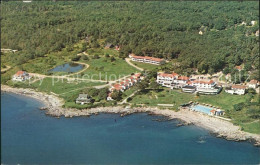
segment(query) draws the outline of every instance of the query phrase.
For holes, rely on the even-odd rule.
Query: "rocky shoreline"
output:
[[[260,135],[256,134],[249,133],[242,131],[239,126],[234,126],[231,122],[196,112],[193,112],[186,109],[182,109],[177,112],[170,110],[166,109],[162,110],[158,108],[126,108],[121,106],[111,107],[101,107],[81,110],[77,109],[67,108],[62,108],[64,101],[55,95],[51,95],[46,93],[38,92],[32,89],[14,88],[5,85],[1,85],[1,92],[11,92],[17,94],[28,96],[39,100],[44,103],[45,107],[39,108],[46,111],[46,115],[50,115],[58,118],[61,116],[67,117],[96,115],[100,113],[115,113],[120,114],[123,118],[123,116],[128,115],[135,113],[148,113],[152,115],[162,115],[171,119],[178,119],[183,121],[183,125],[187,125],[192,124],[202,127],[208,130],[212,133],[217,137],[235,141],[245,141],[247,140],[251,142],[256,146],[260,146]]]

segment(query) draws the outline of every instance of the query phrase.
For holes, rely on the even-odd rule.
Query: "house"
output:
[[[251,88],[252,88],[256,89],[258,86],[258,81],[256,80],[252,80],[248,83],[248,87]]]
[[[119,51],[120,50],[120,46],[118,45],[116,45],[115,48],[115,50]]]
[[[78,98],[76,99],[76,103],[79,104],[83,105],[86,104],[91,103],[92,98],[87,94],[79,94]]]
[[[212,109],[210,112],[210,115],[215,116],[220,116],[224,115],[224,111],[219,109],[217,110]]]
[[[105,49],[108,49],[114,47],[114,45],[110,43],[108,43],[105,45]]]
[[[256,23],[256,21],[251,21],[251,25],[254,26]]]
[[[129,54],[129,58],[133,61],[139,62],[152,64],[155,65],[160,65],[165,64],[165,60],[163,59],[151,57],[145,56],[137,56],[134,54]]]
[[[242,66],[235,66],[235,70],[236,68],[239,72],[240,71],[242,70]]]
[[[165,86],[170,87],[170,86],[174,81],[174,80],[178,79],[179,75],[176,73],[173,72],[169,74],[167,73],[158,73],[157,76],[157,83],[163,85],[161,86]]]
[[[246,86],[240,85],[234,85],[236,84],[232,85],[232,86],[225,89],[225,92],[232,94],[244,95],[245,93]]]
[[[188,80],[189,82],[189,77],[183,76],[179,76],[178,78],[173,80],[173,82],[176,84],[176,88],[181,88],[183,86],[187,85]]]
[[[111,92],[115,90],[123,92],[125,89],[126,88],[119,84],[114,84],[110,89]]]
[[[216,85],[216,83],[212,80],[207,81],[205,80],[206,81],[200,80],[195,80],[190,82],[191,86],[194,86],[198,88],[214,88]]]
[[[27,72],[23,71],[19,71],[14,75],[13,76],[12,80],[17,81],[22,81],[29,80],[31,78]]]
[[[200,33],[198,34],[203,35],[203,32],[201,31],[198,32]]]
[[[31,3],[33,1],[29,0],[23,0],[24,3]]]
[[[182,91],[188,93],[194,93],[196,91],[196,87],[188,85],[182,87]]]
[[[207,88],[203,88],[197,87],[196,89],[198,93],[203,94],[211,95],[210,94],[212,95],[220,93],[220,92],[222,89],[222,87]]]
[[[112,101],[113,100],[111,91],[109,94],[108,92],[107,101]]]

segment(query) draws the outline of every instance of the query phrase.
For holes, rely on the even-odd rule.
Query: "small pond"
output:
[[[84,68],[84,66],[80,64],[74,63],[67,63],[57,66],[54,68],[48,71],[49,72],[63,72],[72,73],[77,72]]]

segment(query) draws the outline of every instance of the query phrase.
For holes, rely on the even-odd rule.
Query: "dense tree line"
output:
[[[2,17],[1,24],[2,22],[1,44],[2,48],[9,48],[22,50],[13,57],[14,63],[19,64],[53,51],[60,51],[63,47],[68,47],[80,40],[88,37],[88,46],[95,47],[103,46],[98,44],[97,39],[104,39],[108,42],[121,46],[120,56],[124,58],[131,52],[141,55],[145,55],[169,59],[176,59],[180,64],[178,67],[169,65],[167,69],[178,69],[179,72],[189,72],[191,68],[197,68],[202,73],[213,73],[225,68],[227,71],[233,69],[234,66],[243,64],[247,65],[248,70],[255,70],[259,69],[259,38],[253,34],[259,29],[259,24],[252,26],[251,21],[259,21],[259,2],[64,2],[34,2],[30,3],[14,2],[8,2],[3,2],[1,10]],[[203,31],[203,35],[199,35],[199,31]],[[240,25],[243,21],[247,25]]]

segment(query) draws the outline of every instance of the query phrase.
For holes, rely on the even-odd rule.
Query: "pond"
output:
[[[84,68],[84,66],[80,64],[74,63],[67,63],[57,66],[54,68],[48,71],[49,72],[63,72],[72,73],[77,72]]]

